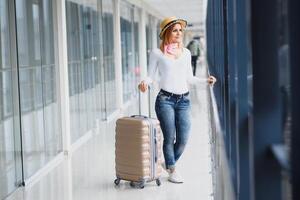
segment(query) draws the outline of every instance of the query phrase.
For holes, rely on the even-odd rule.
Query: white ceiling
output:
[[[164,17],[173,16],[187,20],[188,24],[193,25],[187,29],[198,31],[201,27],[202,29],[201,24],[203,24],[205,20],[206,10],[207,0],[145,0],[149,6],[153,7],[158,12]]]

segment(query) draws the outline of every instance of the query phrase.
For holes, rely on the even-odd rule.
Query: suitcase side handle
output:
[[[157,141],[156,137],[154,141],[155,141],[155,163],[157,163],[158,157],[157,159],[158,154]]]

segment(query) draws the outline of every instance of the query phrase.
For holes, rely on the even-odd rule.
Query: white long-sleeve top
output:
[[[144,78],[145,83],[150,84],[154,82],[157,71],[159,75],[158,83],[161,89],[176,94],[183,94],[188,92],[188,84],[207,83],[207,79],[203,78],[200,78],[193,76],[191,62],[191,54],[188,49],[184,48],[182,54],[176,59],[170,58],[163,54],[160,49],[157,48],[152,50],[149,57],[149,66],[148,77]]]

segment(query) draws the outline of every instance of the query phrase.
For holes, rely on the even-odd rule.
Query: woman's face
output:
[[[180,24],[175,24],[172,30],[170,39],[171,43],[180,43],[182,40],[183,32],[182,28]]]

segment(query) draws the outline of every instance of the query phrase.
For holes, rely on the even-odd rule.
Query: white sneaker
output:
[[[179,171],[175,170],[171,173],[169,173],[168,181],[172,182],[173,183],[182,183],[184,182],[182,177],[181,176],[178,172]]]

